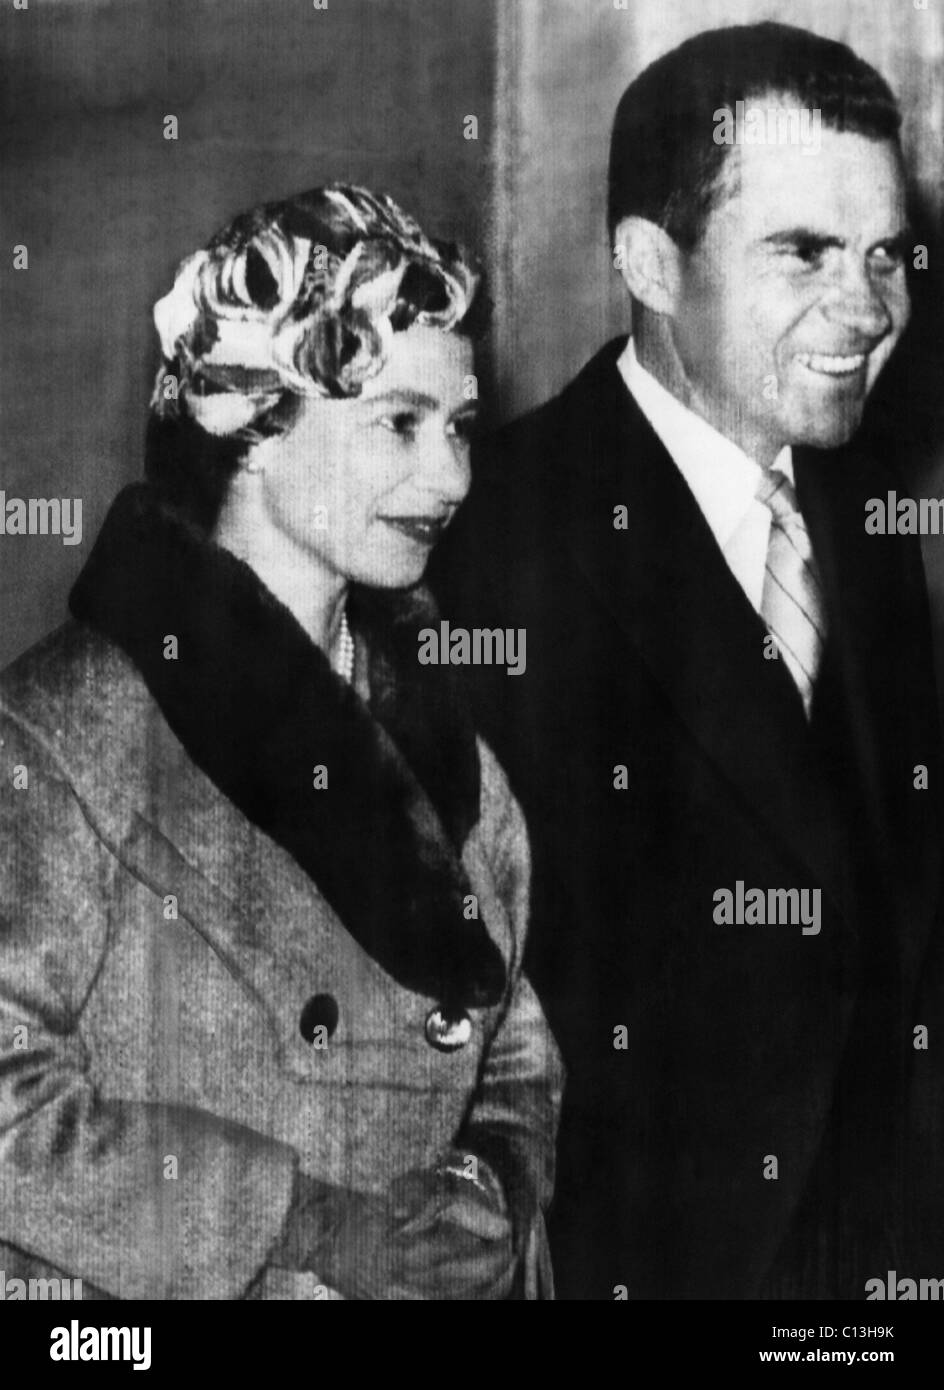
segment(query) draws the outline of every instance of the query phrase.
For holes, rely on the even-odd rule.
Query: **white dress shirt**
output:
[[[688,484],[733,574],[756,612],[760,614],[772,513],[755,497],[763,472],[762,467],[664,388],[638,360],[631,336],[617,364],[624,382]],[[794,483],[791,448],[785,447],[772,464]]]

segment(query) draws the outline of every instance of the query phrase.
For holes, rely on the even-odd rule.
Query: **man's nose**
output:
[[[855,331],[866,338],[878,340],[885,336],[893,326],[893,320],[882,291],[882,286],[864,263],[851,261],[846,263],[824,305],[828,317],[834,322]]]

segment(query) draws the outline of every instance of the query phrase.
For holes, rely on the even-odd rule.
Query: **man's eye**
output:
[[[904,247],[897,243],[891,243],[876,248],[872,253],[872,260],[878,269],[885,272],[892,272],[900,268],[904,263],[905,256]]]
[[[402,439],[410,439],[414,437],[419,423],[417,415],[411,411],[400,411],[380,417],[379,424]]]
[[[787,255],[800,261],[805,265],[814,265],[822,258],[823,247],[811,242],[798,242],[786,248]]]

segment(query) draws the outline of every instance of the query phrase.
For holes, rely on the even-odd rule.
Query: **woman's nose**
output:
[[[464,499],[471,483],[471,471],[468,447],[446,435],[429,442],[424,452],[422,471],[422,482],[442,500],[456,505]]]

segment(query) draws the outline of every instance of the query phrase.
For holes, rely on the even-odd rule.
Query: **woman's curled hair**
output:
[[[417,324],[478,336],[487,310],[476,265],[456,244],[430,239],[391,198],[354,186],[337,184],[260,206],[237,217],[180,266],[172,289],[154,308],[163,359],[155,382],[146,441],[145,472],[171,502],[205,530],[212,529],[229,481],[251,444],[291,429],[303,397],[352,398],[384,367],[393,334]]]

